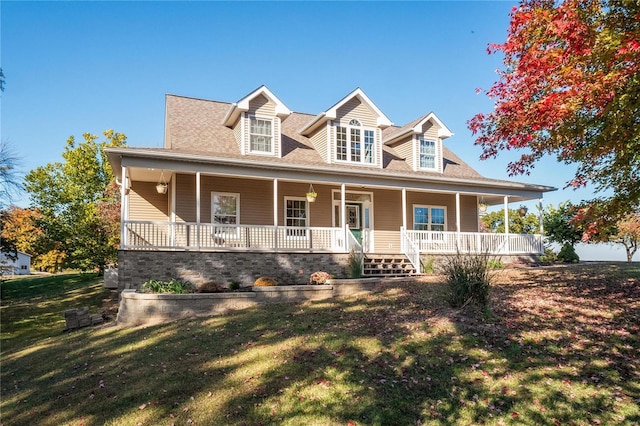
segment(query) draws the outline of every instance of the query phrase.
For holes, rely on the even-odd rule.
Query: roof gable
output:
[[[338,111],[354,98],[358,99],[364,104],[372,110],[376,116],[376,123],[378,127],[384,128],[394,125],[391,121],[370,99],[360,88],[357,88],[326,111],[319,114],[312,119],[300,132],[303,136],[307,136],[327,121],[336,119],[338,115]]]
[[[443,122],[432,112],[427,114],[386,135],[383,139],[383,143],[387,145],[391,145],[409,136],[424,133],[424,125],[429,122],[438,128],[438,137],[442,139],[451,137],[453,134]]]
[[[246,112],[250,110],[252,101],[263,97],[274,104],[275,115],[283,119],[291,114],[291,110],[265,86],[263,85],[247,95],[237,102],[232,104],[223,121],[224,126],[230,127],[234,125],[240,116],[242,112]]]

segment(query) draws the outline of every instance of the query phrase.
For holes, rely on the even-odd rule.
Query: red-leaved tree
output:
[[[577,188],[591,183],[602,195],[587,202],[606,212],[602,220],[616,221],[625,214],[634,210],[640,202],[640,3],[636,0],[566,0],[557,4],[550,0],[525,0],[511,12],[511,21],[505,43],[489,45],[489,53],[502,52],[505,69],[499,72],[500,79],[485,93],[496,102],[494,112],[477,114],[467,124],[477,138],[475,142],[483,148],[482,159],[495,158],[500,151],[513,149],[522,151],[520,158],[510,163],[508,169],[510,175],[528,174],[538,160],[547,155],[556,156],[559,162],[577,165],[577,172],[565,186]]]

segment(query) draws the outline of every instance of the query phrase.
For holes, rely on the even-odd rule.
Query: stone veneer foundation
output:
[[[143,283],[151,279],[160,280],[169,280],[174,278],[191,282],[197,285],[207,282],[214,282],[226,287],[232,281],[238,281],[242,287],[251,286],[258,277],[263,276],[274,278],[281,284],[300,284],[307,283],[311,274],[316,271],[324,271],[337,277],[346,277],[349,253],[306,253],[224,252],[158,251],[138,251],[120,250],[119,254],[118,267],[118,291],[129,289],[140,289]]]

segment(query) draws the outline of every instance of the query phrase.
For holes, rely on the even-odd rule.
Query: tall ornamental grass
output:
[[[449,301],[453,307],[462,307],[472,302],[484,308],[488,304],[491,285],[495,272],[491,266],[497,259],[485,253],[473,253],[469,254],[457,252],[456,254],[446,259],[442,266],[442,271],[446,278],[449,294]]]

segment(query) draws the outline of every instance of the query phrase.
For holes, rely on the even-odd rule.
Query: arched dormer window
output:
[[[374,148],[375,132],[373,129],[364,129],[358,119],[351,119],[347,126],[336,126],[336,161],[342,161],[371,164],[375,164],[375,152]]]

